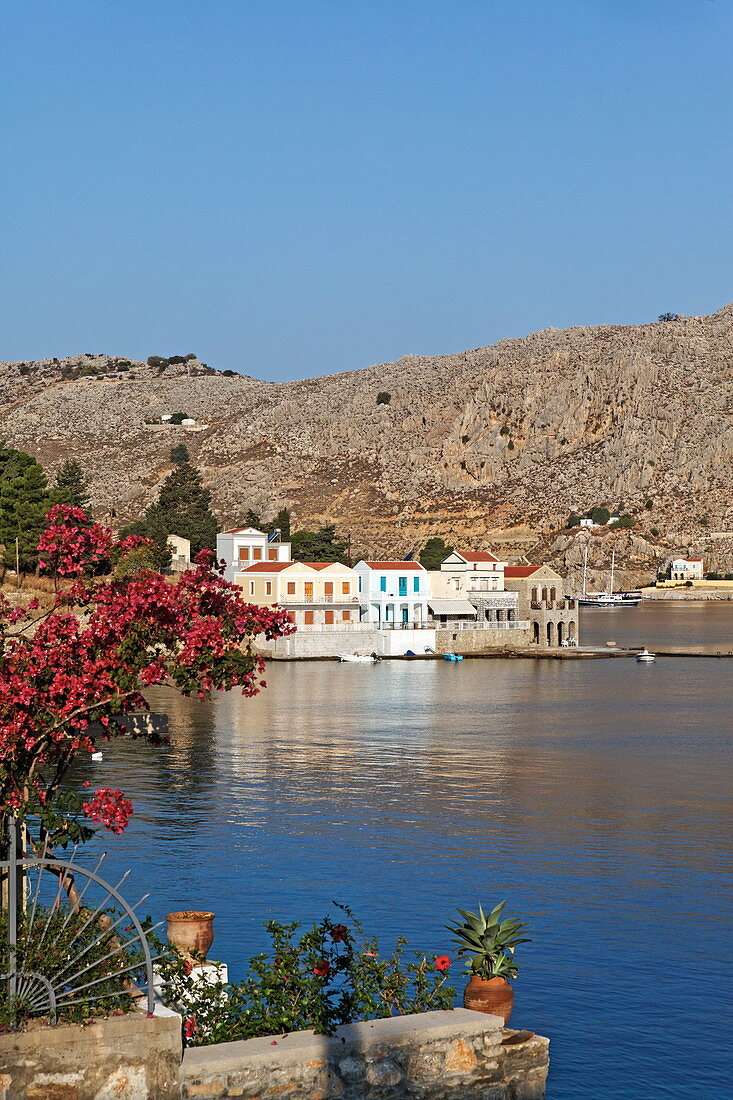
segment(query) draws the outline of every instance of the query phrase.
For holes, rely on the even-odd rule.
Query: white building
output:
[[[190,540],[184,538],[176,535],[167,535],[167,544],[171,551],[171,563],[170,567],[172,572],[185,572],[191,565],[190,551],[191,547]]]
[[[361,607],[362,621],[391,628],[400,627],[405,629],[426,624],[428,619],[429,584],[427,571],[418,561],[361,561],[353,568],[358,578],[358,594]]]
[[[216,560],[224,560],[226,564],[224,578],[233,583],[236,574],[256,562],[276,562],[291,561],[291,543],[281,542],[278,535],[269,536],[264,532],[251,527],[224,532],[217,535]]]
[[[703,580],[703,559],[693,559],[679,558],[672,560],[670,568],[670,580],[688,581]]]

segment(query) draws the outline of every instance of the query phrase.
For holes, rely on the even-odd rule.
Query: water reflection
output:
[[[700,1064],[690,1019],[717,1032],[727,998],[731,954],[730,811],[731,754],[728,713],[728,665],[707,661],[662,661],[648,668],[624,661],[570,663],[491,660],[482,662],[357,665],[319,664],[270,666],[267,691],[252,701],[230,692],[209,703],[180,700],[170,692],[156,691],[156,705],[170,714],[173,746],[160,752],[135,743],[111,746],[93,780],[130,791],[138,813],[129,832],[108,844],[114,866],[133,866],[140,885],[152,890],[157,917],[176,907],[210,907],[217,912],[215,951],[238,973],[242,958],[263,946],[261,922],[271,915],[308,920],[321,916],[332,898],[348,902],[385,941],[402,931],[426,950],[451,952],[442,926],[456,906],[508,897],[510,910],[531,921],[533,937],[517,987],[516,1023],[549,1034],[553,1041],[552,1097],[724,1096],[733,1091],[730,1051],[722,1039]]]

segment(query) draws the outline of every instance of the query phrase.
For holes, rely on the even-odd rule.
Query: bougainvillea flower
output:
[[[320,977],[329,977],[332,968],[327,960],[323,959],[313,967],[313,974]]]
[[[348,927],[342,924],[337,924],[332,927],[330,934],[332,939],[335,943],[345,942],[348,937]]]
[[[449,957],[445,955],[440,956],[436,957],[435,964],[435,969],[441,971],[446,971],[451,965],[451,961]]]

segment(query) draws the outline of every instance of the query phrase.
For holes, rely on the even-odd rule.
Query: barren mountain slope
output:
[[[330,520],[351,533],[356,550],[403,555],[435,532],[466,546],[495,542],[497,529],[558,526],[572,508],[604,503],[630,510],[653,498],[654,508],[643,512],[644,524],[697,537],[701,518],[715,531],[731,525],[731,456],[733,452],[733,305],[712,315],[630,327],[610,326],[549,330],[451,356],[415,357],[334,376],[277,384],[221,375],[194,360],[159,371],[139,363],[118,371],[106,355],[40,363],[0,365],[0,438],[34,454],[51,470],[69,455],[77,456],[92,476],[95,505],[127,519],[149,501],[169,467],[169,447],[183,439],[213,492],[216,508],[225,524],[236,524],[247,507],[269,514],[289,503],[301,527]],[[209,426],[199,432],[144,422],[179,410]],[[101,373],[68,378],[85,366]],[[381,392],[390,394],[389,403],[376,403]]]

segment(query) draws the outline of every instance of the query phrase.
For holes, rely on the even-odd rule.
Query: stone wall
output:
[[[408,648],[415,653],[423,654],[426,646],[435,649],[435,631],[430,629],[418,630],[375,630],[354,629],[315,631],[299,630],[294,634],[270,642],[260,635],[257,640],[258,649],[266,656],[295,659],[302,658],[333,657],[343,653],[370,654],[374,652],[381,656],[403,656]]]
[[[526,648],[530,642],[530,631],[525,629],[499,629],[495,630],[479,629],[463,629],[456,631],[447,630],[436,630],[436,652],[464,654],[479,653],[497,649],[511,649]]]
[[[500,1018],[462,1009],[353,1024],[339,1029],[332,1039],[309,1031],[186,1050],[183,1063],[183,1097],[187,1100],[244,1097],[260,1100],[423,1100],[540,1100],[544,1097],[548,1066],[548,1040],[528,1033],[505,1032]]]
[[[182,1050],[180,1017],[173,1012],[148,1018],[140,1012],[104,1019],[86,1026],[62,1024],[52,1028],[40,1022],[22,1031],[0,1034],[0,1100],[159,1100],[181,1100],[180,1067]]]

